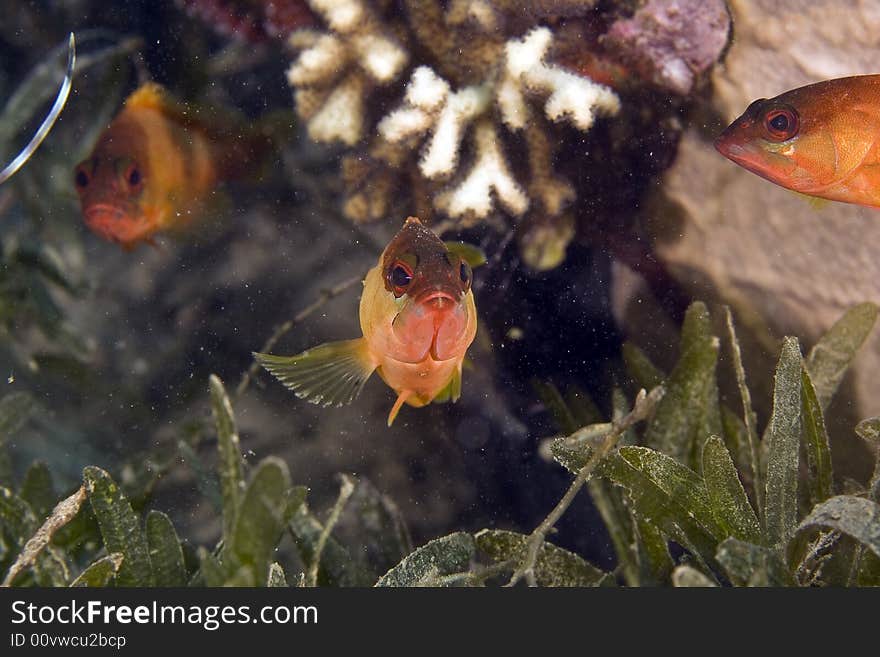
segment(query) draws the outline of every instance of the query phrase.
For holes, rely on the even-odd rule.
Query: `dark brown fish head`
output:
[[[382,257],[382,275],[385,287],[396,298],[399,311],[393,322],[394,332],[401,342],[407,344],[408,362],[416,362],[429,351],[435,360],[445,360],[459,354],[461,343],[467,333],[469,324],[467,296],[471,288],[472,270],[461,256],[451,252],[439,237],[414,217],[409,217],[403,227],[387,246]]]
[[[405,295],[418,303],[430,303],[444,300],[457,301],[470,289],[472,274],[470,267],[460,256],[452,253],[433,231],[423,225],[418,218],[409,217],[404,226],[390,242],[384,252],[382,262],[383,273],[386,289],[399,298]]]

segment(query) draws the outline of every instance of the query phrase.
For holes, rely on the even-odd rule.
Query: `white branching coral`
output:
[[[503,120],[508,127],[515,130],[524,127],[528,116],[524,93],[548,94],[548,98],[544,107],[546,116],[553,121],[570,120],[573,125],[583,131],[589,130],[594,121],[596,113],[615,115],[619,110],[619,99],[611,89],[558,67],[546,64],[545,60],[552,41],[552,33],[547,27],[533,29],[524,39],[508,41],[505,47],[505,77],[500,86],[499,103]]]
[[[500,204],[511,214],[517,216],[522,214],[528,209],[529,200],[525,192],[510,173],[508,165],[499,148],[499,139],[495,128],[491,122],[484,119],[479,122],[475,128],[475,147],[476,155],[474,165],[461,182],[456,186],[440,194],[436,200],[436,205],[453,218],[462,218],[471,213],[477,217],[486,217],[492,209],[492,193],[496,195]]]
[[[462,143],[470,123],[479,122],[473,133],[474,165],[456,185],[437,196],[435,206],[455,218],[471,215],[484,219],[493,209],[493,193],[504,210],[517,217],[529,208],[529,198],[513,177],[503,153],[497,130],[488,118],[496,108],[505,126],[513,132],[527,127],[531,114],[528,97],[545,96],[544,112],[547,118],[557,122],[566,120],[584,132],[591,127],[597,114],[615,114],[619,109],[619,100],[613,91],[588,79],[568,72],[545,61],[552,39],[551,30],[542,27],[534,29],[521,40],[509,40],[500,51],[501,67],[482,83],[453,91],[450,84],[427,66],[418,67],[412,75],[402,105],[384,118],[378,125],[379,136],[391,143],[400,144],[430,134],[419,161],[420,172],[428,179],[445,179],[458,170]],[[555,184],[554,197],[569,199],[574,195],[558,193],[558,188],[571,189],[548,172],[538,172],[541,178]],[[560,203],[552,203],[549,211],[561,211]]]
[[[404,0],[406,12],[395,11],[396,4],[374,0],[306,0],[326,25],[326,30],[299,30],[289,41],[300,53],[287,72],[300,116],[306,120],[310,136],[318,141],[362,146],[343,159],[344,212],[357,222],[383,218],[398,196],[407,193],[408,212],[443,214],[465,225],[493,219],[502,212],[540,230],[519,230],[537,269],[559,262],[575,229],[570,206],[577,196],[573,184],[553,171],[559,138],[550,123],[565,123],[583,132],[591,129],[597,116],[617,114],[620,102],[613,90],[551,62],[555,34],[549,27],[537,27],[518,37],[504,36],[505,27],[516,25],[494,0]],[[389,89],[378,97],[391,98],[409,69],[401,101],[377,121],[374,131],[366,121],[378,107],[366,103],[379,86]],[[408,68],[411,54],[418,53],[422,60]]]
[[[419,163],[423,176],[434,178],[449,175],[457,168],[460,147],[467,125],[476,117],[486,112],[491,103],[490,89],[486,86],[469,86],[455,93],[451,93],[449,84],[438,76],[429,67],[420,67],[414,72],[407,89],[404,106],[385,117],[378,125],[379,134],[391,143],[397,143],[414,136],[419,136],[433,129],[433,135]]]
[[[294,89],[298,114],[306,120],[310,138],[320,142],[341,141],[348,145],[355,145],[364,135],[364,99],[372,88],[392,82],[402,72],[408,61],[407,51],[388,33],[363,0],[308,0],[309,7],[326,21],[332,33],[323,33],[313,30],[300,30],[292,34],[289,41],[300,53],[287,72],[288,81]]]
[[[634,92],[670,50],[698,75],[718,59],[717,38],[707,50],[693,40],[687,25],[689,14],[670,29],[654,20],[660,10],[682,0],[651,0],[630,18],[631,4],[593,0],[443,0],[305,0],[322,27],[295,31],[288,42],[299,53],[287,72],[298,112],[314,141],[347,143],[351,148],[342,158],[343,212],[355,222],[376,221],[404,211],[431,221],[444,215],[463,228],[483,221],[501,227],[512,217],[523,262],[536,269],[551,268],[560,262],[573,235],[591,238],[581,222],[612,220],[616,229],[620,203],[643,192],[641,187],[664,156],[642,168],[644,140],[628,137],[645,128],[662,152],[675,146],[661,127],[675,108],[647,107],[625,113],[625,129],[587,139],[572,139],[572,131],[590,132],[599,117],[615,116],[620,110],[620,98],[593,77]],[[618,186],[620,171],[629,171],[632,184]],[[703,23],[715,25],[714,13],[708,12]],[[728,24],[721,20],[725,45]],[[590,199],[577,198],[589,188]],[[683,3],[703,6],[696,0]]]

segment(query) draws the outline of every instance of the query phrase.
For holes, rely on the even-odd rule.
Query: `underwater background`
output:
[[[357,562],[369,560],[377,576],[432,539],[489,529],[529,533],[546,518],[587,461],[550,449],[547,439],[626,416],[649,421],[644,434],[625,433],[624,443],[653,446],[705,476],[698,456],[708,435],[722,435],[743,481],[734,495],[745,520],[677,534],[682,522],[646,513],[631,481],[609,469],[557,519],[546,538],[613,576],[580,575],[579,583],[666,584],[672,571],[738,584],[752,581],[715,552],[726,535],[762,546],[763,584],[823,584],[822,575],[860,584],[877,583],[876,522],[815,534],[818,516],[794,533],[793,521],[831,497],[830,465],[820,488],[790,493],[778,536],[744,464],[768,469],[783,380],[800,382],[800,360],[783,336],[797,336],[804,356],[850,307],[862,314],[841,327],[845,345],[825,397],[814,369],[822,422],[801,419],[795,432],[793,478],[814,481],[816,462],[798,438],[827,433],[836,491],[866,503],[876,495],[876,426],[858,422],[880,414],[880,331],[871,331],[880,297],[880,228],[875,209],[835,203],[819,207],[732,164],[713,149],[714,137],[752,102],[820,79],[877,72],[880,2],[633,0],[446,0],[124,0],[14,1],[0,29],[0,165],[19,153],[42,120],[63,78],[69,32],[75,33],[77,62],[70,97],[43,145],[0,189],[0,372],[8,381],[2,395],[27,394],[27,416],[3,437],[2,484],[17,490],[35,460],[45,464],[57,495],[77,489],[87,466],[98,466],[118,482],[137,514],[161,509],[183,541],[187,581],[223,583],[224,575],[208,575],[197,549],[229,536],[216,386],[212,413],[209,377],[222,379],[235,418],[243,471],[255,471],[266,456],[280,458],[291,482],[308,488],[308,508]],[[410,214],[443,236],[478,246],[487,261],[473,270],[479,331],[467,354],[459,402],[404,408],[392,426],[385,426],[393,391],[372,379],[351,405],[329,409],[301,400],[253,362],[254,351],[293,355],[320,343],[357,337],[360,281]],[[150,80],[229,133],[264,127],[274,147],[233,181],[219,184],[197,222],[126,250],[85,226],[73,176],[131,92]],[[737,360],[730,348],[723,306],[731,308],[758,427],[769,426],[762,457],[748,451]],[[313,555],[301,525],[271,553],[292,582]],[[63,556],[71,575],[38,583],[68,582],[103,551],[96,531]],[[636,567],[621,556],[621,529],[608,526],[609,503],[643,544]],[[394,559],[372,543],[388,517],[402,534]],[[7,526],[1,556],[5,571],[23,545]],[[635,393],[664,382],[666,395],[639,407]],[[498,562],[512,549],[500,540],[482,550]],[[769,549],[791,538],[784,567]],[[352,499],[339,493],[352,476],[359,482]],[[412,91],[420,80],[434,85],[423,100]]]

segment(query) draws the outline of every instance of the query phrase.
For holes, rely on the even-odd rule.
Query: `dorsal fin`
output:
[[[125,102],[126,107],[136,108],[155,109],[164,113],[169,110],[176,112],[180,110],[181,103],[171,98],[167,91],[160,84],[153,82],[149,82],[142,85],[128,96]]]
[[[218,134],[223,134],[223,130],[218,130],[218,125],[223,125],[222,121],[210,121],[199,108],[189,106],[173,97],[164,87],[154,82],[149,82],[142,85],[128,96],[125,102],[125,107],[129,109],[139,109],[154,110],[177,124],[198,130],[205,134],[216,138]]]

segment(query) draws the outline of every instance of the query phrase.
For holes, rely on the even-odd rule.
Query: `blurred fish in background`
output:
[[[271,145],[267,136],[211,115],[210,110],[194,111],[175,101],[156,83],[147,83],[130,95],[120,113],[102,134],[91,154],[75,168],[74,179],[86,224],[97,234],[130,250],[143,242],[155,244],[154,235],[162,231],[183,232],[207,211],[208,202],[221,182],[246,175],[256,169]]]

